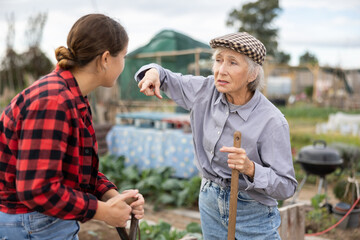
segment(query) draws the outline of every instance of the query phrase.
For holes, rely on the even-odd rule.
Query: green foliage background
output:
[[[201,180],[200,176],[196,176],[190,179],[180,179],[171,177],[175,171],[173,168],[167,167],[163,167],[155,169],[147,169],[141,172],[137,169],[136,165],[132,165],[125,167],[125,159],[123,156],[117,157],[113,155],[106,155],[100,159],[100,171],[102,172],[112,181],[118,186],[120,192],[127,189],[139,189],[145,198],[147,202],[154,204],[154,210],[156,210],[160,207],[168,206],[179,207],[196,207],[197,204]]]

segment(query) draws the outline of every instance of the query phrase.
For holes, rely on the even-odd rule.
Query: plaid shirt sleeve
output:
[[[97,180],[96,193],[95,193],[97,198],[99,199],[103,198],[102,197],[108,190],[113,189],[118,190],[116,186],[110,181],[108,179],[103,173],[99,172],[98,173]]]
[[[17,194],[20,201],[29,208],[46,214],[58,217],[62,219],[75,219],[83,222],[92,218],[96,212],[97,206],[97,200],[94,195],[77,190],[73,187],[74,183],[70,178],[79,174],[75,172],[67,172],[62,170],[65,165],[74,164],[73,162],[65,160],[73,158],[66,156],[68,145],[73,140],[70,133],[73,131],[68,119],[71,119],[70,110],[66,107],[66,103],[59,103],[59,98],[53,97],[36,100],[31,103],[23,114],[23,120],[18,122],[17,130],[20,131],[19,148],[16,167],[17,171],[16,178]],[[68,165],[66,169],[73,169]],[[107,188],[100,189],[100,193]]]

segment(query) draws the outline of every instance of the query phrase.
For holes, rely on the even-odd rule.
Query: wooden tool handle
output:
[[[136,240],[137,236],[138,233],[139,235],[139,240],[140,238],[140,233],[139,224],[139,220],[135,218],[135,215],[133,214],[131,214],[131,220],[130,229],[129,233],[127,233],[126,228],[118,227],[116,227],[116,229],[119,235],[121,240]]]
[[[121,240],[136,240],[137,234],[139,231],[139,240],[140,238],[139,220],[135,218],[135,214],[131,214],[131,221],[129,235],[127,232],[125,226],[124,228],[120,227],[116,227],[116,229],[118,233]],[[133,202],[137,200],[137,198],[130,198],[125,200],[125,202],[129,205]]]
[[[241,133],[238,131],[237,130],[234,134],[234,143],[233,141],[234,147],[240,148],[241,146]]]
[[[239,171],[235,169],[232,169],[231,182],[230,200],[229,213],[228,235],[228,240],[233,240],[235,239],[236,225],[237,205],[238,188],[239,180]],[[241,133],[237,131],[234,134],[234,147],[240,148],[241,146]]]
[[[129,236],[129,240],[136,240],[137,235],[138,231],[140,235],[139,228],[139,220],[134,216],[136,215],[132,214],[131,220]],[[139,238],[140,240],[140,236],[139,234]]]
[[[129,240],[129,237],[127,231],[126,233],[126,228],[122,227],[116,227],[116,229],[118,233],[121,240]]]

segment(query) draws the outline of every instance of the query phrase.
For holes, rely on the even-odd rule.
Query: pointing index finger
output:
[[[240,153],[244,151],[242,148],[232,147],[223,146],[220,150],[220,152],[236,153]]]

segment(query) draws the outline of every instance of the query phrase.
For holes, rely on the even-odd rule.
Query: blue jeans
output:
[[[280,226],[281,220],[277,206],[272,207],[264,205],[254,200],[244,191],[239,191],[238,196],[235,239],[240,240],[246,239],[253,240],[260,240],[268,239],[272,240],[281,239],[276,229]],[[207,180],[203,181],[199,197],[199,205],[202,229],[204,240],[216,240],[227,239],[229,211],[230,187],[224,188],[213,182]]]
[[[25,239],[38,240],[78,240],[77,234],[79,230],[79,225],[77,221],[73,220],[63,220],[58,218],[45,215],[38,212],[34,212],[23,214],[7,214],[0,211],[0,240],[21,240]]]

